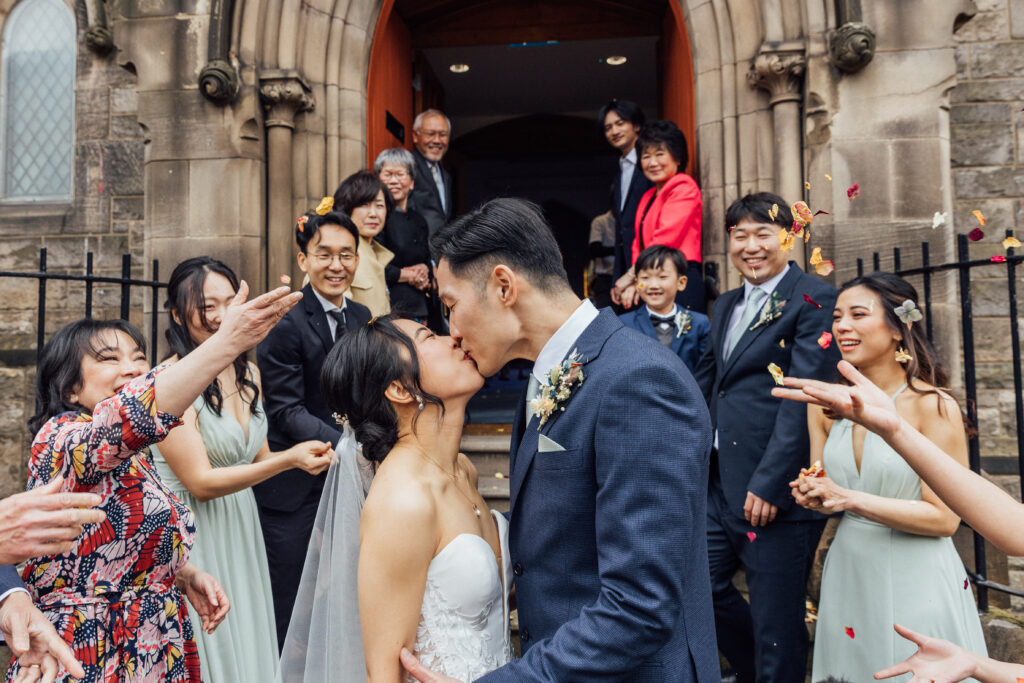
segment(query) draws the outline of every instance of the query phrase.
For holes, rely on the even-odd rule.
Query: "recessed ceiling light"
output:
[[[615,66],[621,65],[627,62],[627,57],[620,55],[614,55],[606,58],[606,62],[608,65]]]
[[[470,65],[463,63],[454,63],[456,64],[451,64],[449,68],[451,72],[458,74],[467,73],[470,69]]]

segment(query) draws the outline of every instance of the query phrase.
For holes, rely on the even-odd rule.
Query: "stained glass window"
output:
[[[76,36],[75,21],[71,10],[60,0],[22,0],[15,5],[4,26],[2,40],[0,88],[0,198],[7,202],[30,201],[66,201],[72,197]]]

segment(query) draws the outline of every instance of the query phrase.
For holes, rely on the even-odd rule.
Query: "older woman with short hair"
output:
[[[649,123],[640,131],[636,144],[637,153],[641,169],[654,186],[643,195],[637,208],[632,258],[633,264],[644,249],[656,244],[676,248],[683,252],[689,265],[686,275],[688,280],[686,289],[677,296],[677,303],[696,312],[706,312],[705,290],[702,274],[701,234],[702,230],[702,199],[700,190],[692,177],[685,173],[688,157],[685,135],[673,122],[661,120]],[[631,267],[616,283],[612,297],[629,308],[637,303],[638,297],[635,284],[636,275]]]
[[[384,269],[389,288],[392,308],[420,322],[424,322],[428,316],[428,301],[427,296],[432,280],[428,241],[429,229],[425,219],[408,206],[410,194],[415,185],[415,159],[410,151],[403,148],[390,148],[381,152],[375,161],[374,171],[385,186],[394,202],[394,210],[389,213],[383,232],[379,236],[380,243],[394,253],[394,260]]]

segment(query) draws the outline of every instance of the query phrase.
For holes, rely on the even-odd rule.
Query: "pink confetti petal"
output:
[[[969,586],[969,579],[965,577],[964,582],[964,590],[967,590]]]
[[[996,263],[1005,263],[1007,258],[1003,255],[999,254],[1000,255],[993,255],[990,259],[991,262]]]
[[[817,341],[818,344],[824,349],[828,349],[833,341],[833,336],[830,332],[824,331]]]
[[[845,631],[846,635],[853,639],[855,638],[855,633],[853,628],[848,626],[846,628],[845,626]]]
[[[860,196],[860,188],[859,183],[854,183],[847,191],[848,199],[851,201]]]
[[[755,539],[756,539],[757,535],[755,532],[747,532],[748,541],[752,543]]]

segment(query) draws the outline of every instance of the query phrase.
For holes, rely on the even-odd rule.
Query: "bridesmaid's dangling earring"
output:
[[[902,364],[906,364],[910,362],[913,358],[901,345],[895,353],[895,360]]]

